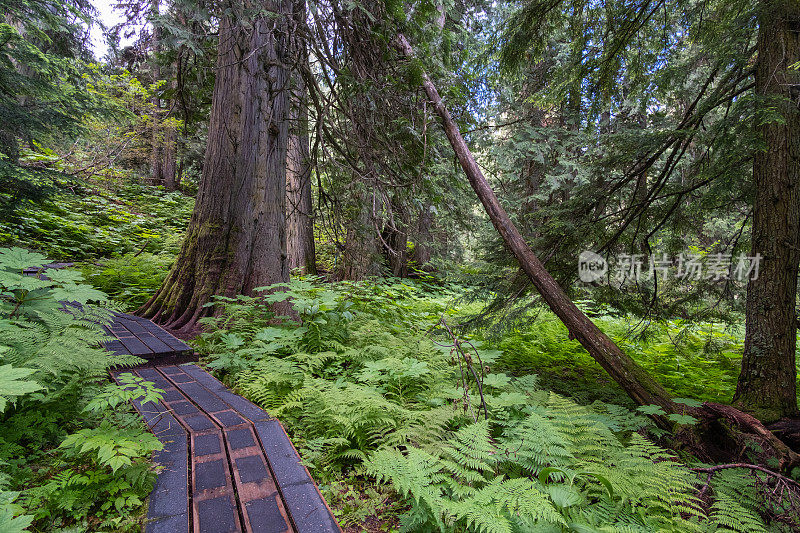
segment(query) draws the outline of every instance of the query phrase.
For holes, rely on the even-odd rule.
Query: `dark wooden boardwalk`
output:
[[[103,328],[115,339],[105,342],[105,347],[114,354],[131,354],[147,359],[154,359],[165,356],[184,355],[192,352],[191,347],[151,321],[137,316],[121,313],[114,313],[112,325]]]
[[[164,449],[153,458],[163,469],[150,496],[146,533],[217,533],[240,532],[265,533],[326,533],[341,532],[339,527],[279,421],[242,397],[233,393],[211,375],[194,364],[158,366],[158,360],[190,349],[187,345],[151,322],[131,315],[118,314],[107,331],[116,338],[105,345],[115,353],[131,353],[150,359],[156,366],[113,372],[115,378],[121,373],[130,372],[153,383],[165,392],[159,404],[135,405],[151,430],[164,444]]]
[[[194,364],[176,366],[172,363],[192,353],[191,347],[151,321],[128,314],[114,312],[112,323],[104,328],[111,338],[103,344],[111,353],[136,355],[147,360],[150,366],[111,372],[115,379],[122,373],[129,372],[150,381],[164,391],[163,400],[157,404],[133,403],[151,430],[165,446],[155,454],[154,461],[162,468],[150,497],[145,533],[218,533],[241,532],[264,533],[342,533],[337,523],[279,421],[244,398],[233,393],[212,376]],[[72,263],[56,263],[26,270],[24,274],[45,277],[45,270],[69,267]],[[63,302],[65,312],[81,305],[74,302]]]

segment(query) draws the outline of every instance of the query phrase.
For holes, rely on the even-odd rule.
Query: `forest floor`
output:
[[[286,293],[303,325],[278,321],[249,297],[218,302],[219,316],[202,320],[202,331],[179,334],[201,354],[201,363],[227,385],[281,420],[344,531],[391,531],[415,522],[423,531],[445,519],[468,530],[478,530],[482,514],[510,527],[516,515],[557,522],[562,516],[622,526],[632,520],[653,521],[686,530],[691,520],[714,521],[722,505],[742,523],[766,525],[789,511],[759,495],[761,480],[746,472],[714,476],[715,500],[695,501],[699,478],[687,467],[698,462],[684,453],[679,462],[663,461],[665,451],[651,443],[670,440],[646,415],[647,408],[637,408],[551,313],[540,309],[512,327],[458,328],[484,304],[464,298],[469,288],[441,278],[414,280],[390,278],[336,283],[315,276],[293,278]],[[135,311],[159,287],[176,255],[194,200],[148,186],[126,186],[98,194],[90,189],[73,189],[49,202],[24,204],[0,223],[0,237],[43,251],[50,259],[75,260],[88,283],[109,295],[118,310]],[[676,320],[645,324],[636,319],[598,311],[585,301],[584,309],[602,329],[682,402],[728,402],[734,392],[743,340],[740,327]],[[468,345],[472,359],[481,361],[482,397],[464,366],[468,360],[438,326],[444,318]],[[545,499],[511,504],[496,495],[524,489]],[[563,471],[586,479],[566,483]],[[326,243],[320,243],[322,261],[326,262]]]

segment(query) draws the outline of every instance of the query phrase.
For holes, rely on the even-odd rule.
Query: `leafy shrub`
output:
[[[24,267],[37,267],[49,262],[44,256],[16,248],[0,250],[0,422],[0,530],[18,531],[32,525],[39,529],[50,530],[75,524],[85,529],[121,530],[135,525],[137,511],[152,487],[153,477],[147,457],[162,445],[143,428],[138,417],[124,406],[132,397],[154,402],[160,393],[151,384],[128,376],[123,388],[107,384],[107,372],[112,367],[140,363],[140,359],[133,356],[112,356],[99,345],[106,337],[100,326],[108,321],[108,312],[90,302],[107,302],[107,295],[83,283],[79,272],[72,270],[47,270],[47,279],[23,275]]]

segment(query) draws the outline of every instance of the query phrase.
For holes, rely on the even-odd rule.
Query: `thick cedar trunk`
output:
[[[455,122],[450,115],[435,87],[427,75],[422,72],[422,85],[440,117],[446,134],[469,181],[483,205],[493,224],[547,304],[565,325],[570,333],[628,394],[635,401],[641,405],[655,404],[660,406],[668,412],[674,412],[678,410],[667,392],[626,354],[585,315],[577,307],[555,281],[529,247],[500,204],[468,148]],[[413,50],[403,35],[398,35],[394,44],[403,56],[413,58]]]
[[[298,269],[307,274],[316,274],[311,175],[311,163],[309,149],[308,110],[308,98],[306,85],[300,71],[309,60],[302,37],[298,32],[293,32],[294,67],[291,76],[290,115],[290,126],[287,157],[286,194],[287,218],[286,222],[288,263],[291,270]],[[305,18],[305,0],[295,0],[293,7],[293,25],[302,25]]]
[[[160,290],[139,312],[175,329],[191,330],[199,318],[210,313],[210,308],[203,306],[215,295],[252,294],[254,288],[288,280],[288,264],[286,259],[285,212],[286,164],[289,100],[287,58],[287,22],[285,16],[264,14],[244,22],[236,17],[256,7],[240,1],[227,1],[224,17],[220,20],[217,68],[206,153],[196,205],[180,255]],[[273,3],[263,7],[282,13]]]
[[[800,86],[800,72],[789,67],[800,60],[800,3],[796,0],[762,1],[759,20],[758,55],[755,78],[757,95],[775,99],[775,106],[786,123],[770,122],[760,127],[767,149],[756,154],[753,167],[755,193],[751,256],[761,255],[758,277],[748,282],[746,309],[746,333],[742,367],[734,399],[736,405],[765,421],[798,415],[795,356],[797,327],[795,310],[798,268],[800,261],[800,111],[798,107],[798,90]]]
[[[286,187],[287,200],[286,204],[287,214],[287,254],[290,269],[300,269],[303,273],[316,274],[316,268],[311,181],[311,167],[309,161],[308,129],[290,133],[288,145]],[[300,124],[307,121],[301,119],[294,124]],[[302,114],[306,112],[305,108],[301,110]]]

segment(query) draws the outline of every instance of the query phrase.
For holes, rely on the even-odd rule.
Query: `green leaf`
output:
[[[668,419],[678,424],[685,425],[693,425],[697,423],[698,419],[689,415],[675,414],[668,415]]]
[[[15,270],[21,270],[27,268],[39,267],[48,263],[48,259],[44,256],[35,252],[31,252],[22,248],[14,247],[8,249],[0,250],[0,268]]]
[[[0,506],[0,533],[21,533],[27,530],[33,520],[33,516],[26,515],[14,517],[13,512],[10,508]]]
[[[673,402],[689,406],[690,407],[702,407],[702,402],[695,399],[689,398],[673,398]]]
[[[53,270],[48,270],[47,277],[54,282],[61,284],[68,283],[74,284],[84,280],[84,278],[80,271],[72,269],[55,269]]]
[[[664,410],[660,406],[654,405],[646,405],[637,407],[637,411],[641,412],[648,415],[657,415],[662,416],[666,414]]]
[[[498,389],[504,388],[510,383],[511,379],[507,374],[490,374],[485,377],[482,385]]]
[[[35,369],[23,368],[15,368],[8,364],[0,366],[0,412],[4,411],[7,401],[5,397],[15,397],[20,396],[42,389],[40,385],[34,381],[24,379],[37,371]]]
[[[551,473],[560,473],[565,475],[569,474],[565,471],[556,467],[547,467],[542,469],[538,477],[539,482],[544,485],[546,484],[549,478]]]
[[[30,291],[42,288],[50,287],[54,285],[52,281],[40,279],[34,276],[29,276],[14,272],[9,272],[4,274],[1,283],[5,289]]]
[[[69,283],[61,287],[57,287],[51,290],[50,296],[58,301],[65,300],[83,304],[90,302],[88,301],[103,302],[108,301],[108,297],[105,293],[85,284],[77,284]]]

